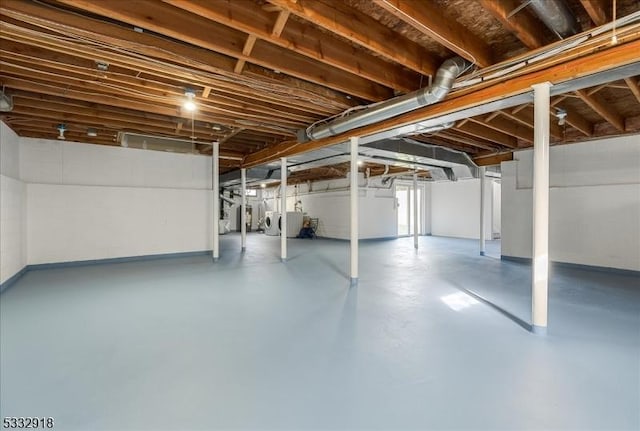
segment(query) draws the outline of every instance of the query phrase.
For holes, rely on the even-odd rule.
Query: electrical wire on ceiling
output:
[[[344,105],[337,105],[334,101],[304,89],[296,88],[296,94],[292,92],[288,86],[271,82],[267,84],[260,80],[243,75],[239,75],[219,69],[214,73],[197,70],[158,59],[152,59],[145,55],[131,50],[137,48],[149,48],[148,46],[131,42],[132,47],[128,49],[115,47],[110,44],[76,33],[78,29],[62,24],[54,23],[44,19],[21,14],[17,12],[12,12],[8,15],[18,15],[21,21],[36,25],[61,34],[61,35],[48,34],[45,36],[58,41],[75,42],[83,41],[86,46],[98,47],[114,52],[123,53],[150,64],[158,65],[188,73],[197,78],[209,81],[219,81],[247,87],[251,89],[279,95],[291,99],[298,100],[325,108],[332,105],[337,109],[343,109]],[[174,52],[157,47],[152,47],[156,50],[170,55],[175,58],[179,58],[195,67],[212,68],[210,65],[179,55]],[[2,23],[19,30],[43,37],[43,33],[8,23]],[[59,10],[64,10],[47,4],[43,5]],[[309,96],[302,96],[305,92]]]

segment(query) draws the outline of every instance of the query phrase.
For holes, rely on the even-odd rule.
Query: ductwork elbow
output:
[[[438,70],[431,86],[371,106],[352,115],[336,119],[328,123],[311,126],[305,131],[307,136],[312,140],[322,139],[382,121],[411,111],[424,106],[436,103],[444,99],[452,88],[456,78],[470,68],[473,64],[460,57],[455,57],[445,61]]]

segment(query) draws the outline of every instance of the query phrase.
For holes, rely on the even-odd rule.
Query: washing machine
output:
[[[265,223],[264,221],[265,234],[273,236],[278,236],[280,233],[280,213],[273,211],[266,211],[265,214]]]

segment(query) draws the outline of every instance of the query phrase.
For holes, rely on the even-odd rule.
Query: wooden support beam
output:
[[[110,65],[120,65],[158,76],[169,77],[183,81],[190,82],[197,86],[214,85],[209,74],[219,74],[224,77],[234,78],[234,66],[236,61],[230,57],[144,32],[136,32],[129,28],[53,8],[39,5],[33,2],[8,0],[0,2],[0,13],[6,17],[40,27],[46,31],[39,34],[40,41],[47,40],[47,32],[79,37],[85,40],[95,41],[101,45],[126,47],[141,55],[189,68],[190,74],[185,74],[183,70],[169,68],[137,58],[131,58],[111,52],[85,47],[81,48],[69,42],[57,41],[56,47],[49,41],[48,49],[58,49],[62,53],[72,53],[93,61],[97,58],[103,58],[109,61]],[[314,101],[287,96],[278,91],[264,91],[254,87],[249,88],[234,79],[223,79],[215,80],[216,89],[224,88],[236,94],[259,95],[261,99],[290,106],[304,106],[323,111],[329,116],[356,103],[323,86],[317,85],[282,74],[276,75],[258,66],[248,64],[246,77],[248,81],[265,79],[276,87],[312,92],[316,95]],[[16,32],[3,26],[0,35],[15,38]],[[199,82],[195,76],[202,76],[199,71],[207,72],[210,77]]]
[[[638,101],[639,103],[640,101],[640,90],[639,85],[640,81],[635,78],[631,77],[625,79],[625,82],[629,89],[634,95]]]
[[[203,90],[202,97],[203,98],[205,99],[208,98],[210,93],[212,89],[211,87],[205,86]]]
[[[473,120],[461,126],[456,126],[455,129],[469,135],[488,140],[496,144],[510,148],[517,148],[517,138],[506,133],[501,132],[494,129],[490,128],[483,124],[475,121]]]
[[[472,91],[451,99],[447,99],[437,104],[427,106],[372,125],[363,127],[350,132],[302,144],[295,142],[288,142],[276,145],[272,148],[254,153],[246,157],[243,163],[243,167],[250,167],[276,160],[280,157],[286,157],[322,148],[347,141],[350,135],[366,136],[405,125],[440,117],[446,114],[478,106],[492,101],[519,94],[530,93],[532,85],[549,80],[553,84],[557,84],[606,70],[637,62],[637,53],[640,49],[640,34],[635,39],[623,44],[613,45],[608,45],[601,50],[585,56],[576,58],[544,69],[522,74],[512,79]]]
[[[533,115],[533,109],[529,106],[525,106],[524,109],[519,110],[517,113],[513,113],[512,110],[508,110],[500,111],[502,115],[520,124],[530,128],[533,130],[533,124],[534,120]],[[558,125],[556,117],[552,116],[550,123],[550,133],[553,138],[558,139],[563,139],[564,135],[564,131],[563,127]]]
[[[472,121],[505,134],[521,139],[529,143],[533,143],[533,130],[509,119],[499,116],[492,119],[490,122],[486,116],[484,118],[478,117],[471,118]]]
[[[327,32],[301,22],[288,19],[291,11],[280,9],[275,21],[272,13],[267,13],[257,4],[248,1],[232,2],[201,2],[177,0],[164,0],[164,2],[207,19],[241,31],[262,40],[337,68],[403,92],[408,92],[416,89],[419,82],[419,75],[406,70],[400,65],[395,65],[374,56],[364,50],[354,49],[352,44]],[[245,56],[250,54],[244,51]]]
[[[410,25],[422,33],[432,38],[452,51],[483,68],[494,63],[490,47],[486,44],[482,40],[456,21],[446,17],[441,12],[441,7],[430,1],[386,0],[372,0],[376,4],[396,17]]]
[[[281,34],[287,22],[291,12],[285,10],[281,10],[278,14],[271,33],[272,36],[278,38]]]
[[[589,16],[596,26],[600,26],[610,21],[611,11],[611,7],[612,3],[607,0],[580,0],[581,4],[587,12]]]
[[[438,67],[435,61],[423,47],[401,36],[374,19],[340,2],[335,2],[331,5],[313,0],[270,0],[271,3],[300,17],[312,23],[362,46],[390,60],[403,65],[410,69],[426,75],[433,75]],[[396,46],[403,46],[397,50]]]
[[[474,157],[473,160],[476,165],[480,166],[484,166],[499,165],[501,162],[513,160],[513,153],[511,152],[502,153],[493,155]]]
[[[60,2],[85,11],[120,21],[192,44],[216,52],[233,57],[324,86],[371,101],[385,100],[393,96],[393,92],[385,87],[367,80],[358,75],[345,73],[324,63],[311,61],[297,53],[283,49],[272,44],[258,41],[250,56],[244,55],[239,47],[244,45],[245,37],[243,33],[225,26],[213,25],[210,20],[155,1],[145,0],[123,2],[119,0],[102,0],[98,2],[90,0],[59,0]]]
[[[586,104],[603,118],[610,123],[617,129],[622,132],[625,130],[624,119],[613,107],[609,105],[596,95],[589,95],[586,90],[578,90],[576,93]]]
[[[504,27],[513,33],[530,49],[535,49],[545,45],[540,29],[542,24],[534,18],[523,11],[509,17],[509,14],[522,4],[515,0],[479,0],[484,9],[488,11],[497,19],[501,22]]]

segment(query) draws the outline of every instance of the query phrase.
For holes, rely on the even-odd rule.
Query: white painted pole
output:
[[[247,233],[246,226],[246,168],[241,168],[241,230],[241,250],[243,253],[246,249],[246,237]]]
[[[549,226],[549,168],[550,90],[551,84],[548,82],[533,85],[534,93],[534,149],[533,172],[533,214],[532,293],[532,316],[533,332],[546,334],[548,307],[548,284],[549,262],[548,246]]]
[[[480,246],[480,255],[484,256],[486,251],[486,247],[485,240],[486,236],[485,223],[485,212],[486,190],[485,178],[486,168],[483,166],[479,168],[480,186]]]
[[[219,207],[220,202],[219,193],[219,141],[213,141],[212,162],[212,168],[213,210],[213,233],[212,256],[214,261],[219,260],[219,216],[220,212]]]
[[[414,171],[413,176],[413,211],[414,227],[413,225],[414,233],[414,247],[417,251],[418,247],[418,228],[419,224],[418,215],[418,200],[417,177],[417,171]]]
[[[358,155],[359,137],[350,137],[350,201],[350,275],[351,285],[354,286],[358,284],[358,265],[359,229],[358,222],[359,224],[358,201],[359,197],[358,182]]]
[[[281,261],[285,262],[287,258],[287,209],[286,205],[287,179],[287,160],[285,156],[281,160],[281,207]]]

